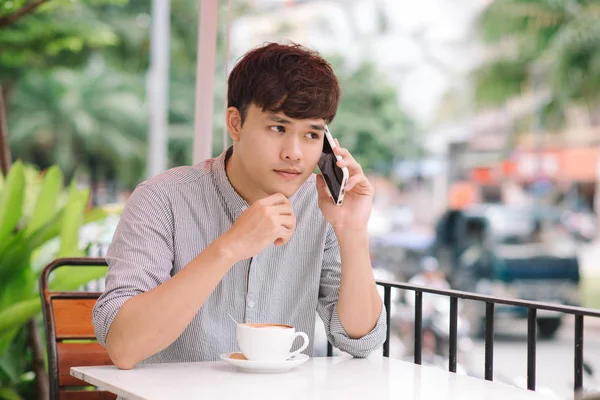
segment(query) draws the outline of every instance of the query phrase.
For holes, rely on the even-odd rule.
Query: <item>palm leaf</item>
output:
[[[21,270],[12,277],[8,285],[7,284],[0,293],[0,310],[1,310],[23,299],[27,299],[34,295],[35,295],[39,276],[33,270],[26,268]]]
[[[81,191],[77,189],[75,180],[73,181],[70,188],[69,195],[69,201],[65,209],[61,227],[61,244],[58,257],[75,256],[83,256],[84,254],[79,248],[79,230],[84,220],[83,213],[89,198],[89,190],[83,190]],[[53,290],[75,290],[83,284],[102,277],[106,274],[106,267],[91,267],[87,268],[69,267],[62,267],[55,272],[51,285]],[[102,213],[96,212],[96,217],[102,216]],[[95,216],[89,215],[88,218]]]
[[[55,165],[47,170],[42,183],[42,186],[38,194],[33,214],[26,228],[26,232],[29,234],[49,222],[54,214],[55,215],[57,211],[59,195],[62,188],[62,183],[63,177],[61,172]]]
[[[41,308],[41,301],[38,295],[32,298],[18,302],[0,311],[0,337],[1,337],[29,322],[32,318],[40,312]]]
[[[65,208],[63,217],[61,223],[61,230],[60,237],[61,243],[59,252],[57,257],[74,256],[82,253],[79,249],[79,230],[83,223],[83,212],[87,204],[89,197],[89,190],[78,190],[76,181],[74,179],[70,185],[68,202]]]
[[[10,234],[14,231],[22,215],[22,204],[24,199],[25,187],[25,180],[23,164],[18,160],[11,168],[6,179],[6,183],[4,188],[1,193],[0,202],[0,243],[5,243]]]
[[[22,399],[16,391],[12,389],[7,387],[8,388],[0,388],[0,399],[9,400],[22,400]]]
[[[28,268],[29,264],[29,257],[34,248],[31,244],[31,241],[26,239],[25,232],[21,231],[10,237],[5,243],[0,252],[0,291],[4,290],[3,287],[9,285],[14,275],[24,268]]]
[[[87,283],[105,277],[108,267],[70,267],[66,266],[56,270],[55,275],[49,285],[51,290],[56,291],[75,291]]]
[[[14,355],[8,353],[14,353],[13,348],[20,345],[16,343],[20,330],[15,328],[14,330],[0,337],[0,371],[3,371],[8,377],[11,382],[16,383],[19,378],[19,374],[23,372],[23,368],[19,368],[19,362],[14,360]],[[21,364],[23,361],[22,350],[19,355]]]

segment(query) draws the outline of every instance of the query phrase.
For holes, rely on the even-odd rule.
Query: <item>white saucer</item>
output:
[[[234,366],[240,371],[256,373],[277,373],[286,372],[303,364],[311,358],[304,354],[299,354],[293,359],[282,361],[252,361],[245,359],[234,359],[230,358],[231,355],[237,353],[226,353],[219,356],[224,361]]]

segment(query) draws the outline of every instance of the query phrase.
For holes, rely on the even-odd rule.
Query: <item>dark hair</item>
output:
[[[235,107],[240,111],[243,124],[249,105],[254,104],[265,111],[282,112],[289,117],[299,119],[322,118],[329,124],[336,114],[340,96],[339,84],[331,66],[317,53],[294,43],[287,45],[275,43],[268,43],[245,54],[233,69],[228,80],[228,107]]]

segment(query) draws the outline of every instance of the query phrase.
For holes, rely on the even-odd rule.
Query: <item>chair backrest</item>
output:
[[[116,395],[105,391],[96,390],[87,383],[75,378],[70,375],[70,368],[76,366],[113,365],[106,350],[96,342],[92,320],[92,312],[94,305],[100,294],[96,292],[61,292],[51,291],[48,285],[50,273],[57,268],[64,266],[69,266],[85,268],[91,266],[107,266],[104,258],[64,258],[57,260],[46,266],[41,275],[40,282],[40,294],[42,298],[43,313],[46,330],[49,370],[50,395],[52,400],[99,400],[116,399]]]

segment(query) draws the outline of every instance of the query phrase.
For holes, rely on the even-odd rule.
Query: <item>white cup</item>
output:
[[[273,324],[259,324],[247,323],[237,325],[237,338],[238,344],[242,352],[247,359],[253,361],[284,361],[297,355],[307,348],[309,341],[307,334],[303,332],[296,332],[295,328],[289,325]],[[293,343],[297,336],[303,337],[303,344],[297,351],[290,352]]]

